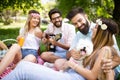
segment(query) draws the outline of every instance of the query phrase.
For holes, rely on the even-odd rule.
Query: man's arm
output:
[[[69,60],[69,59],[71,56],[71,54],[69,50],[66,55],[67,60]]]

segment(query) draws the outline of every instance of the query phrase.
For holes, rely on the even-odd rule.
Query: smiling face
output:
[[[34,16],[33,14],[32,17],[30,21],[30,26],[36,27],[36,25],[37,27],[39,23],[40,25],[40,16],[35,13],[34,12]]]
[[[82,33],[86,35],[88,33],[89,29],[89,24],[85,15],[81,14],[78,13],[78,14],[74,16],[71,20],[72,24],[75,25],[76,28]]]
[[[61,27],[62,25],[62,18],[60,14],[59,13],[55,13],[51,15],[51,22],[57,27]]]

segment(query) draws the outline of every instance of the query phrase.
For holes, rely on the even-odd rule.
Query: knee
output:
[[[44,59],[48,58],[49,54],[48,54],[45,52],[44,52],[39,56],[43,59]]]
[[[28,61],[35,63],[36,61],[36,57],[34,55],[30,54],[26,56],[23,60]]]
[[[10,49],[19,50],[22,48],[17,44],[13,44],[10,48]]]

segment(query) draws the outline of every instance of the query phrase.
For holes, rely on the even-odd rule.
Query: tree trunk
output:
[[[118,23],[119,29],[120,31],[120,5],[119,7],[120,3],[120,0],[114,0],[114,3],[115,7],[113,11],[113,19]],[[119,31],[119,33],[120,33],[120,32]]]

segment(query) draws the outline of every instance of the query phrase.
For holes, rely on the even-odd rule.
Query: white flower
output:
[[[106,30],[107,29],[107,25],[106,24],[102,24],[101,27],[102,30]]]
[[[106,24],[102,24],[102,21],[99,19],[97,19],[96,22],[99,26],[100,25],[102,30],[106,30],[107,29],[107,25]]]
[[[99,18],[98,20],[97,18],[96,23],[98,23],[98,25],[102,25],[102,22]]]

